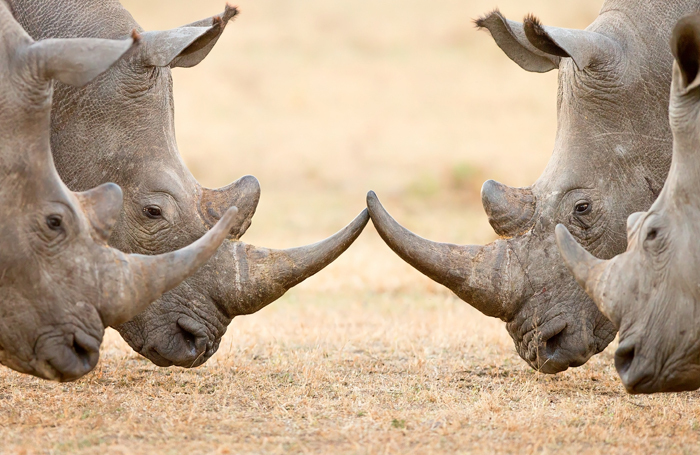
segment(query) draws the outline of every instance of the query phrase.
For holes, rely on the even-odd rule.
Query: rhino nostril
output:
[[[621,344],[616,351],[614,356],[614,360],[615,366],[618,372],[621,376],[626,374],[629,370],[635,358],[635,344]]]
[[[84,369],[87,371],[91,370],[96,365],[99,355],[100,341],[78,330],[73,336],[73,342],[71,348]]]
[[[99,356],[100,339],[91,336],[77,329],[75,333],[62,334],[59,338],[55,336],[45,338],[40,341],[37,348],[37,357],[47,363],[55,372],[49,378],[61,381],[69,381],[76,380],[90,371],[96,366]]]
[[[186,347],[188,351],[196,356],[202,345],[206,346],[207,340],[206,336],[198,333],[193,333],[200,331],[193,330],[185,324],[182,324],[179,320],[177,323],[177,327],[180,331],[180,336]]]
[[[180,335],[190,355],[196,357],[205,352],[209,340],[203,327],[195,321],[189,318],[181,317],[177,322],[177,327],[180,331]]]
[[[196,347],[196,343],[197,337],[193,334],[187,330],[183,328],[179,323],[178,327],[180,331],[180,334],[187,347],[191,351],[195,351]]]
[[[545,348],[545,353],[548,358],[553,357],[556,353],[562,346],[564,343],[564,333],[566,326],[565,324],[559,331],[547,339],[543,341]]]
[[[79,343],[76,338],[74,340],[72,348],[77,358],[81,360],[85,364],[89,363],[90,351]]]

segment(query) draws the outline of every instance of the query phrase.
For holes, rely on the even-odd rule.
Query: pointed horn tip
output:
[[[259,195],[261,191],[261,186],[259,180],[255,176],[251,175],[245,175],[238,180],[248,188],[252,190],[252,192],[256,193]]]
[[[484,199],[484,196],[489,194],[500,187],[502,185],[501,184],[492,179],[488,179],[490,180],[485,181],[482,185],[480,193],[482,200]]]
[[[238,213],[238,207],[233,206],[228,209],[224,215],[217,223],[215,227],[221,224],[225,228],[226,232],[230,231],[233,227],[235,220],[236,216]]]
[[[367,208],[369,212],[370,216],[372,216],[373,212],[378,211],[385,211],[385,210],[378,197],[374,191],[369,191],[366,198]]]

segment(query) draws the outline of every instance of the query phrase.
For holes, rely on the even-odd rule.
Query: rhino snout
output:
[[[219,344],[218,340],[226,329],[218,330],[214,335],[208,327],[212,318],[204,318],[174,312],[166,313],[155,318],[139,316],[134,320],[121,325],[118,329],[124,338],[131,346],[135,350],[155,364],[161,367],[178,366],[186,368],[196,367],[202,364],[207,360],[217,351]]]
[[[35,351],[38,361],[36,365],[37,375],[43,378],[63,382],[73,381],[83,376],[94,369],[99,359],[99,350],[103,332],[103,327],[99,327],[100,337],[93,336],[78,328],[69,329],[56,333],[45,335],[38,340]]]

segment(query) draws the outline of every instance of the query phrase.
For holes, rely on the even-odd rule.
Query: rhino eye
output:
[[[153,219],[158,219],[162,217],[162,213],[160,208],[156,206],[148,206],[143,209],[144,213],[148,218]]]
[[[655,228],[651,228],[647,233],[646,240],[652,241],[653,240],[657,237],[658,233],[657,229]]]
[[[56,231],[61,229],[62,225],[62,220],[61,216],[57,215],[49,215],[51,216],[47,216],[46,221],[47,226],[52,230]]]
[[[575,205],[575,206],[574,210],[576,215],[585,215],[589,213],[590,213],[592,205],[588,202],[580,202]]]

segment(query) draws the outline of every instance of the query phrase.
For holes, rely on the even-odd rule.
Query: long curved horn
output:
[[[284,250],[277,250],[257,247],[240,242],[227,242],[223,248],[229,248],[225,260],[233,262],[223,267],[217,267],[221,274],[229,274],[221,278],[229,295],[226,300],[237,302],[236,314],[252,314],[282,296],[288,290],[323,269],[337,258],[355,241],[369,221],[368,210],[363,210],[349,225],[334,235],[320,242],[307,246]]]
[[[379,234],[391,249],[405,261],[422,273],[453,291],[459,297],[486,315],[508,320],[512,315],[511,302],[517,301],[523,291],[522,283],[514,272],[519,265],[507,240],[499,240],[485,246],[465,246],[433,242],[416,235],[401,226],[387,213],[374,192],[369,192],[367,198],[368,209],[373,223]]]
[[[106,308],[99,308],[104,324],[114,326],[120,324],[134,317],[164,293],[179,285],[183,281],[194,273],[211,258],[228,235],[230,230],[236,219],[237,207],[231,207],[217,224],[202,237],[190,245],[174,252],[153,256],[121,253],[115,250],[122,279],[106,281],[104,290],[111,298],[112,305]]]
[[[596,304],[602,313],[610,319],[612,319],[605,301],[604,286],[602,281],[603,275],[610,261],[607,261],[596,258],[586,250],[577,242],[564,225],[558,224],[555,229],[556,240],[561,255],[565,263],[578,283],[586,292]]]

